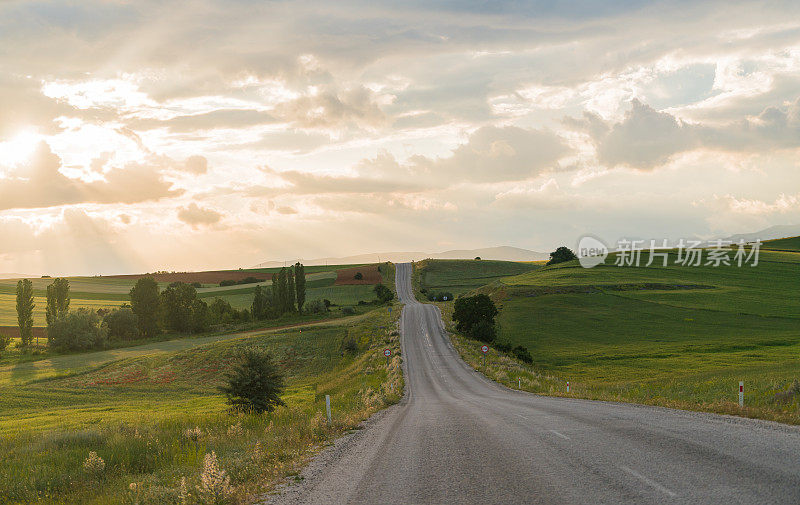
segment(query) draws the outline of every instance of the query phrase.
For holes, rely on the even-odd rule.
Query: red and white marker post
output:
[[[569,393],[570,391],[570,383],[568,380],[566,383],[566,392]]]
[[[742,409],[744,402],[743,382],[744,381],[739,381],[739,405]]]
[[[481,350],[483,354],[483,366],[485,367],[486,358],[486,354],[487,354],[489,349],[488,346],[484,345],[481,348]]]

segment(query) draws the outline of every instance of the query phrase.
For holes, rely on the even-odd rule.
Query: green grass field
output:
[[[419,274],[416,280],[416,287],[434,291],[450,291],[456,296],[505,277],[520,274],[538,269],[542,265],[534,263],[522,263],[502,261],[482,260],[426,260],[416,264],[416,270]]]
[[[267,491],[277,480],[296,473],[305,460],[331,439],[354,427],[374,411],[398,400],[402,391],[397,323],[398,313],[381,308],[357,317],[321,325],[252,334],[222,336],[166,342],[122,350],[59,357],[36,365],[41,370],[14,375],[14,370],[0,370],[0,495],[5,503],[45,503],[138,504],[179,503],[181,478],[186,478],[187,489],[197,496],[203,457],[214,450],[233,485],[232,503],[248,503],[254,495]],[[229,416],[218,388],[239,350],[247,345],[267,348],[287,377],[286,406],[266,415]],[[92,473],[82,468],[89,451],[95,451],[106,462],[104,471]],[[332,395],[333,425],[324,423],[324,395]],[[341,353],[344,338],[353,338],[359,347],[355,353]],[[395,357],[388,368],[382,354],[384,347],[393,348]],[[195,439],[185,433],[196,426],[201,434]]]
[[[800,423],[797,396],[786,403],[775,402],[776,394],[787,390],[800,375],[800,253],[762,251],[758,267],[618,267],[611,265],[583,269],[575,261],[505,278],[486,289],[499,305],[499,340],[527,347],[535,360],[532,368],[496,354],[495,367],[485,370],[488,375],[516,388],[518,376],[526,389],[547,394],[564,394],[564,381],[571,381],[571,394],[590,398],[620,400],[736,414]],[[468,361],[479,367],[478,344],[456,335],[454,342]],[[738,380],[745,380],[747,408],[740,412],[737,404]],[[453,304],[440,304],[446,314]]]
[[[791,251],[800,251],[800,237],[788,237],[790,238],[785,238],[766,241],[763,243],[762,247],[766,249],[780,250]]]
[[[118,279],[106,277],[70,277],[71,308],[87,307],[93,309],[117,307],[125,303],[129,303],[129,292],[135,283],[134,279]],[[366,286],[334,286],[337,269],[348,268],[355,265],[306,266],[308,300],[327,298],[337,305],[356,305],[360,300],[371,301],[374,297],[373,293],[367,293]],[[249,308],[252,302],[253,294],[256,285],[267,286],[271,285],[270,275],[280,270],[278,268],[246,270],[256,277],[266,277],[266,281],[262,283],[221,287],[217,285],[205,284],[198,291],[198,296],[209,302],[215,298],[222,298],[236,308]],[[15,326],[17,322],[15,298],[17,279],[0,279],[0,326]],[[34,327],[45,327],[46,287],[53,282],[53,278],[33,278],[33,283],[36,306],[34,316]],[[161,289],[167,288],[168,283],[160,283]]]

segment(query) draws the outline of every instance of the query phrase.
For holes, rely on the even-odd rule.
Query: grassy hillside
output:
[[[763,248],[767,249],[789,251],[800,251],[800,237],[789,237],[780,239],[765,241],[762,245]]]
[[[64,503],[121,504],[178,503],[182,477],[188,491],[196,495],[204,456],[213,451],[234,485],[233,503],[247,503],[253,495],[267,490],[279,479],[295,473],[305,460],[332,438],[352,428],[377,409],[398,400],[402,390],[397,323],[398,312],[381,308],[347,322],[242,336],[209,338],[188,349],[176,346],[137,350],[111,361],[85,353],[81,359],[50,364],[58,369],[59,376],[34,374],[14,379],[13,372],[0,376],[0,495],[5,503]],[[217,388],[242,347],[256,346],[268,349],[287,377],[286,407],[266,415],[230,415]],[[95,473],[86,471],[82,464],[93,450],[105,461],[105,470]],[[324,395],[332,397],[333,425],[324,421]],[[396,351],[389,368],[381,352],[387,347]],[[352,339],[358,350],[343,353],[342,342]],[[186,432],[197,427],[197,437]]]
[[[523,378],[523,388],[549,394],[565,394],[565,381],[571,381],[571,395],[647,403],[738,414],[738,380],[745,380],[747,408],[741,414],[800,423],[797,397],[785,393],[788,402],[775,401],[778,394],[789,389],[793,381],[800,378],[800,284],[800,253],[762,251],[758,267],[674,267],[674,254],[668,267],[613,267],[613,257],[603,266],[584,270],[575,261],[505,278],[487,290],[499,304],[499,339],[528,348],[535,359],[532,369],[493,353],[495,368],[485,372],[516,388],[518,376]],[[473,364],[480,365],[477,344],[456,336],[456,342],[468,359],[474,354]]]
[[[532,271],[540,268],[542,264],[486,260],[425,260],[416,264],[415,272],[416,276],[415,283],[417,288],[435,291],[450,291],[456,296],[505,277]]]

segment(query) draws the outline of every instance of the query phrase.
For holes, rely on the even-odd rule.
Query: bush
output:
[[[354,275],[354,279],[357,280],[362,280],[363,278],[363,274],[360,272],[358,272]]]
[[[0,356],[10,343],[11,341],[11,337],[7,335],[4,334],[0,334]]]
[[[377,284],[373,289],[378,299],[379,303],[384,304],[390,302],[394,297],[394,293],[388,288],[382,284]]]
[[[250,318],[250,313],[245,309],[240,310],[233,308],[229,302],[220,298],[215,298],[213,302],[208,306],[208,323],[213,325],[218,324],[231,324],[248,321]]]
[[[239,358],[239,363],[234,366],[233,370],[226,375],[226,385],[219,388],[227,397],[227,401],[232,410],[240,412],[257,413],[269,412],[285,404],[280,397],[285,387],[283,377],[278,368],[272,361],[271,355],[261,348],[244,348]]]
[[[487,343],[492,343],[497,335],[493,321],[482,319],[471,326],[465,333],[469,337]]]
[[[493,343],[493,346],[498,350],[505,353],[510,353],[512,349],[512,347],[510,343],[506,342],[502,342],[498,341]]]
[[[202,284],[199,282],[192,282],[191,285],[196,288],[202,288]]]
[[[347,337],[342,340],[340,347],[341,355],[343,355],[346,353],[354,354],[358,352],[358,345],[356,341],[353,337]]]
[[[323,302],[327,310],[330,307],[336,305],[331,302],[331,301],[327,299],[323,299]]]
[[[494,340],[494,319],[498,312],[497,308],[489,297],[485,294],[477,294],[479,295],[458,298],[455,302],[454,311],[452,318],[456,323],[456,329],[464,334],[473,338],[478,338],[472,335],[481,335],[486,338],[492,338],[486,342]],[[474,329],[472,328],[481,322],[481,327]]]
[[[324,301],[317,299],[311,301],[306,303],[304,307],[307,313],[315,314],[324,313],[328,311],[327,306]]]
[[[349,315],[354,315],[356,312],[354,308],[349,306],[345,306],[347,307],[342,307],[341,312],[342,310],[342,314]]]
[[[107,336],[107,329],[101,326],[100,318],[95,312],[85,308],[81,308],[70,313],[65,317],[53,323],[48,329],[48,343],[50,347],[58,351],[96,349],[104,346]]]
[[[518,359],[528,364],[532,364],[533,360],[529,350],[525,347],[519,345],[512,348],[512,354]]]
[[[106,326],[108,330],[108,337],[125,340],[134,340],[139,338],[141,334],[139,329],[138,318],[129,306],[123,306],[107,313],[103,319],[103,322]]]

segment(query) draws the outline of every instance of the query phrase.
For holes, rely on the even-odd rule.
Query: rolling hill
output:
[[[489,376],[516,387],[517,376],[530,382],[530,391],[563,395],[565,380],[572,383],[571,393],[590,398],[630,401],[737,414],[736,395],[738,380],[745,380],[748,393],[748,415],[800,424],[797,396],[789,395],[789,405],[776,401],[800,375],[800,289],[800,253],[762,250],[758,266],[683,267],[674,265],[676,251],[671,252],[669,267],[614,267],[613,254],[606,264],[586,270],[575,261],[538,269],[499,279],[477,290],[487,293],[499,304],[498,341],[527,348],[533,357],[533,368],[526,371],[508,364],[500,365]],[[423,283],[450,276],[457,285],[459,276],[470,280],[470,274],[462,274],[463,265],[435,261],[420,266]],[[453,339],[468,361],[474,352],[474,363],[479,363],[478,344],[456,335]],[[439,303],[446,318],[452,313],[452,303]]]
[[[436,253],[416,252],[391,252],[373,253],[342,257],[319,258],[311,260],[302,260],[304,264],[312,265],[373,263],[383,261],[391,261],[397,263],[423,260],[427,258],[438,259],[473,259],[477,257],[488,260],[511,261],[539,261],[549,259],[549,254],[508,246],[486,248],[450,250]],[[256,266],[256,268],[283,266],[285,261],[267,261]],[[293,260],[285,263],[292,263],[298,260]]]

